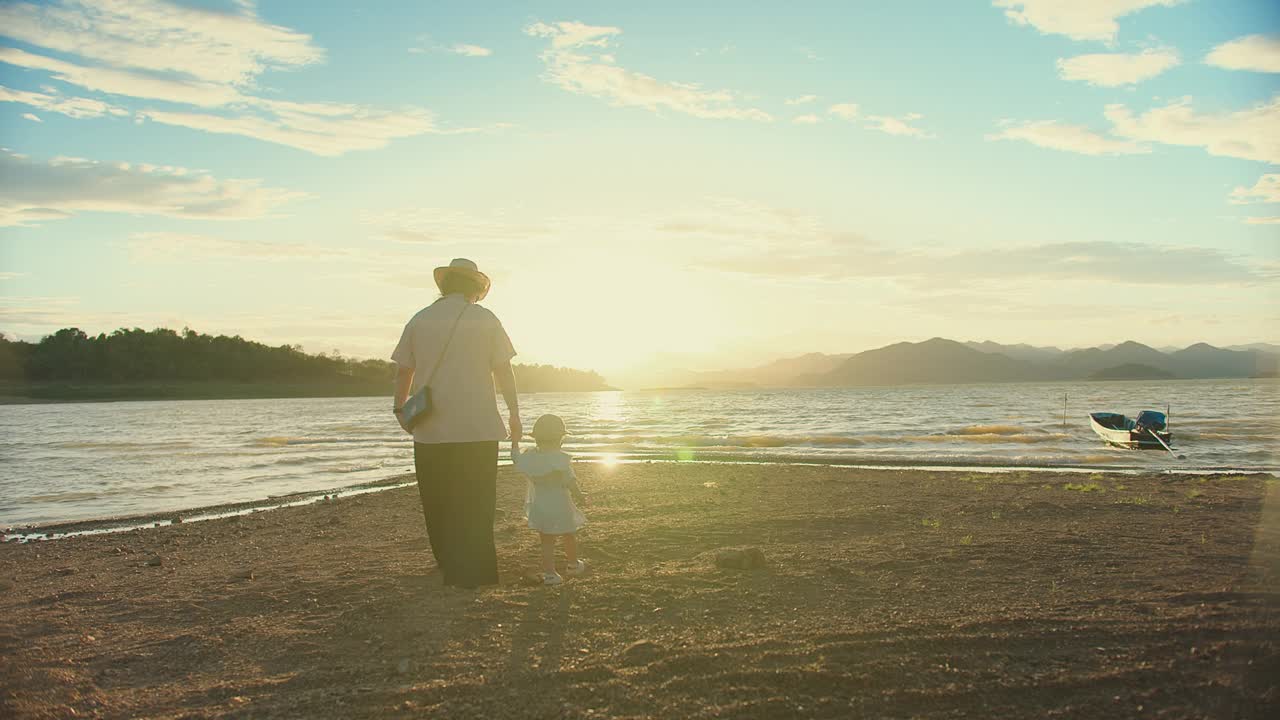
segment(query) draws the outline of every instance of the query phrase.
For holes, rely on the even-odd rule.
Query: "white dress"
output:
[[[532,448],[512,457],[514,466],[528,478],[525,510],[529,528],[551,535],[574,533],[586,523],[585,517],[573,502],[570,489],[576,482],[569,455],[559,450],[542,450]]]

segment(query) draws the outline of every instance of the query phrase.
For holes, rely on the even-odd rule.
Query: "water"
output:
[[[529,426],[544,411],[564,416],[573,434],[566,449],[583,459],[611,462],[643,459],[793,461],[888,465],[1276,471],[1280,466],[1280,382],[1273,380],[1003,384],[837,389],[572,393],[524,394],[521,411]],[[411,442],[389,414],[389,398],[342,398],[21,405],[0,407],[0,526],[164,512],[358,484],[413,471]],[[1130,451],[1106,448],[1088,427],[1087,412],[1105,410],[1134,414],[1144,408],[1161,409],[1172,404],[1171,427],[1179,460],[1162,451]],[[1063,424],[1063,394],[1067,394],[1067,425]]]

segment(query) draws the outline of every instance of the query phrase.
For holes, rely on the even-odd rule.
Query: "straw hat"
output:
[[[475,262],[464,258],[455,258],[446,266],[434,268],[434,277],[437,287],[441,287],[445,278],[452,274],[462,274],[476,281],[481,289],[477,300],[482,300],[489,291],[491,282],[487,275],[479,271],[478,267]]]

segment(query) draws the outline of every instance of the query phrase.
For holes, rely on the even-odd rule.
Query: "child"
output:
[[[556,571],[554,560],[556,538],[562,536],[568,565],[566,574],[577,577],[586,571],[586,564],[577,558],[575,533],[585,522],[585,518],[573,501],[584,499],[571,466],[571,457],[559,448],[567,431],[562,418],[547,413],[536,420],[531,433],[536,442],[536,448],[521,452],[519,446],[519,438],[512,437],[511,448],[513,465],[528,478],[526,509],[529,527],[540,532],[543,578],[544,585],[558,585],[564,580]]]

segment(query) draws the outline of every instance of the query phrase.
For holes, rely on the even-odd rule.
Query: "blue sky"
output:
[[[653,360],[698,367],[741,365],[811,351],[853,351],[931,336],[1077,346],[1133,339],[1155,345],[1276,341],[1280,234],[1280,14],[1274,3],[1146,0],[741,4],[728,14],[721,3],[173,3],[151,0],[0,4],[0,332],[31,339],[71,324],[95,333],[125,326],[190,327],[360,356],[385,357],[406,318],[432,297],[431,268],[459,255],[474,258],[496,281],[487,304],[502,316],[525,361],[592,367],[617,375]]]

